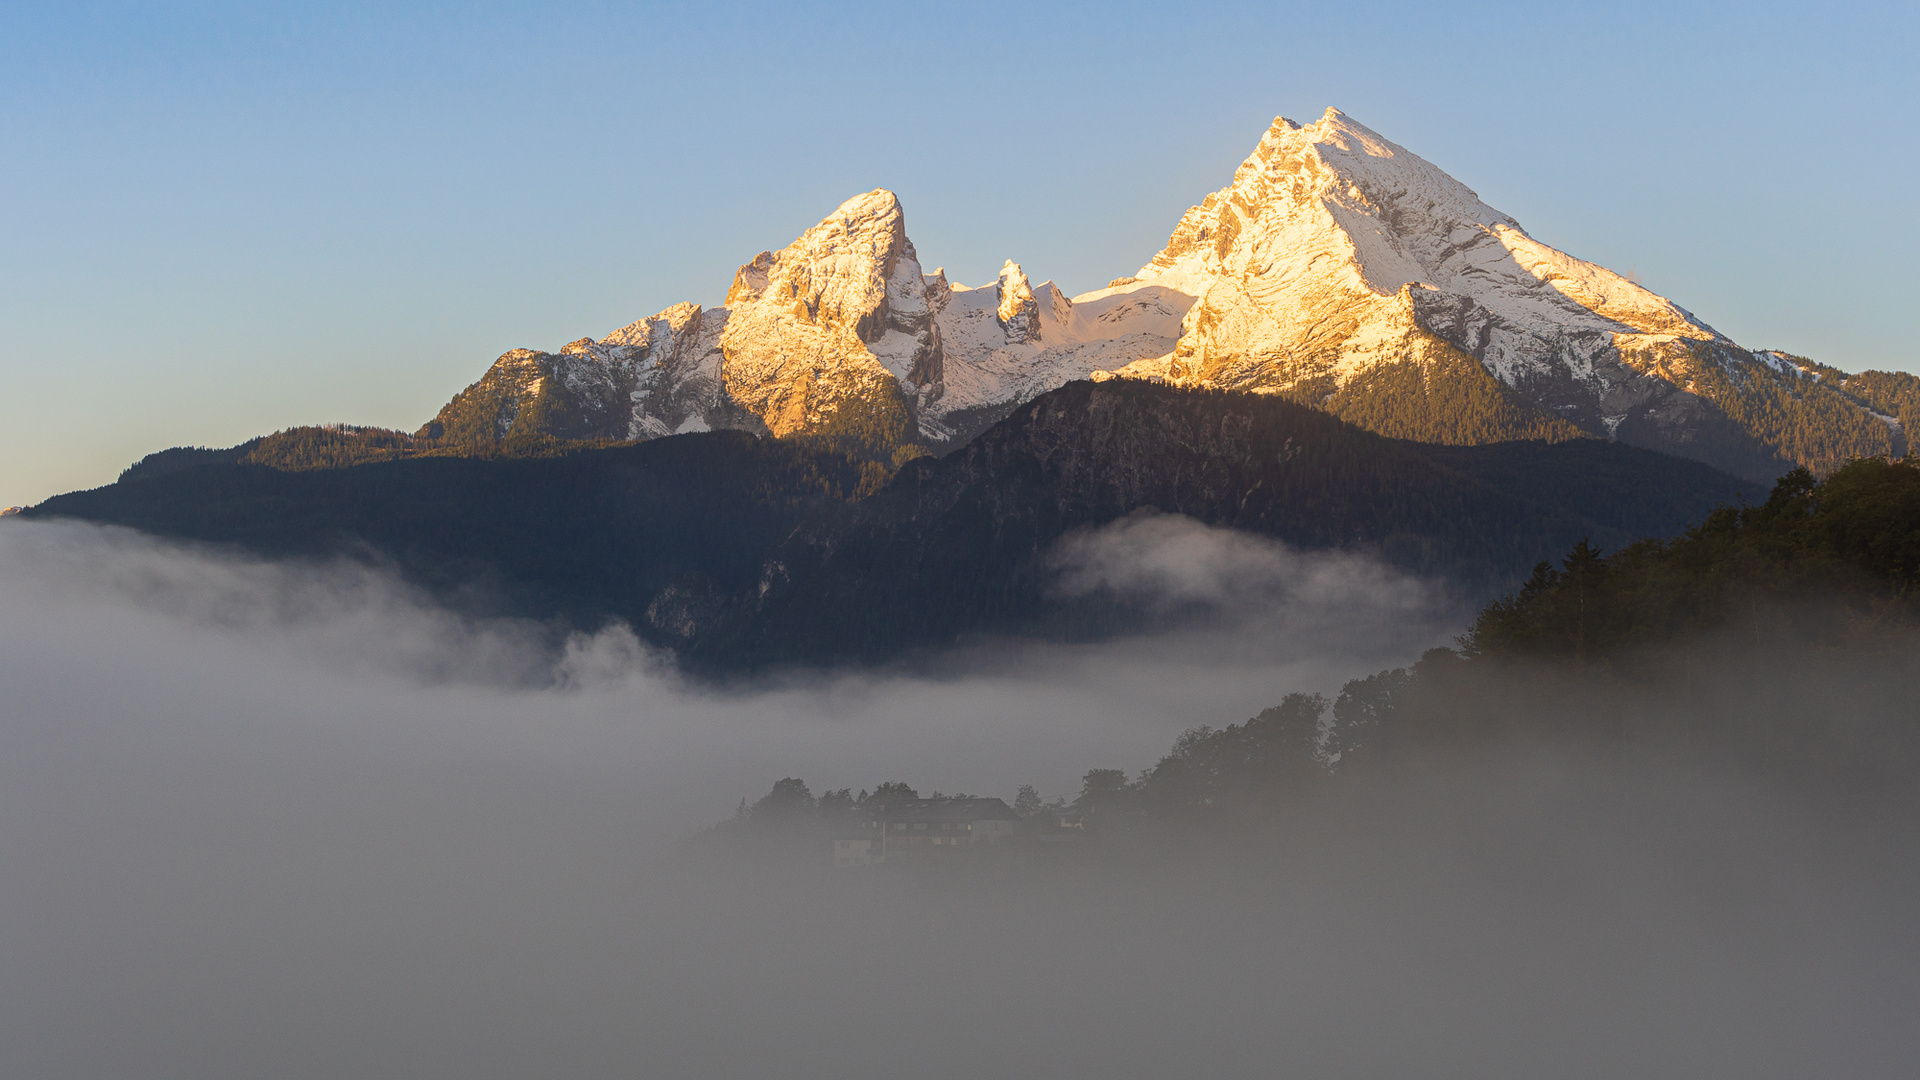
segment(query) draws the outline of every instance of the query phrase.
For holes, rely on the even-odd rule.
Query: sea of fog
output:
[[[1920,1064],[1912,837],[1862,850],[1740,776],[1621,778],[1567,756],[1505,770],[1494,788],[1440,771],[1429,779],[1454,811],[1384,829],[1321,816],[1290,843],[1182,866],[945,882],[903,875],[694,868],[668,857],[678,842],[791,775],[820,790],[902,780],[925,792],[1072,795],[1086,769],[1148,767],[1184,727],[1242,721],[1291,690],[1325,691],[1447,641],[1464,619],[1439,589],[1353,557],[1295,554],[1268,542],[1167,518],[1128,520],[1061,549],[1062,589],[1106,589],[1220,613],[1186,631],[1095,645],[999,643],[884,670],[782,673],[724,685],[687,682],[621,627],[560,639],[546,626],[456,616],[363,563],[279,564],[73,523],[0,522],[0,1075],[27,1077],[1100,1077],[1901,1076]]]

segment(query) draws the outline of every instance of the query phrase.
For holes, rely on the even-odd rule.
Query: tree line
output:
[[[1673,539],[1636,542],[1610,554],[1582,540],[1555,564],[1542,561],[1520,589],[1487,605],[1453,647],[1428,650],[1416,663],[1350,681],[1334,696],[1298,691],[1243,723],[1187,729],[1157,762],[1133,776],[1112,768],[1089,769],[1076,796],[1047,803],[1025,786],[1013,804],[1029,822],[1067,816],[1095,840],[1169,829],[1217,832],[1258,826],[1358,778],[1374,779],[1515,745],[1580,745],[1670,764],[1736,767],[1830,796],[1911,792],[1920,775],[1920,719],[1911,707],[1920,671],[1920,464],[1862,458],[1821,481],[1798,469],[1780,480],[1763,504],[1725,507]],[[839,793],[815,801],[813,814],[858,816],[870,795]],[[773,794],[740,812],[742,822],[805,802],[777,785]]]

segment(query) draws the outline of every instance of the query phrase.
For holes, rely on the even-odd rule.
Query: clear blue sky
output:
[[[413,429],[510,346],[553,347],[685,300],[718,303],[738,263],[786,242],[848,195],[882,185],[900,193],[922,260],[969,284],[989,279],[1006,257],[1076,293],[1132,271],[1158,248],[1184,208],[1224,183],[1276,113],[1310,121],[1331,104],[1448,170],[1546,242],[1637,276],[1746,345],[1799,351],[1845,368],[1920,369],[1920,224],[1914,192],[1920,169],[1920,20],[1913,5],[1625,4],[1397,5],[541,5],[374,4],[5,5],[0,16],[7,71],[0,89],[0,506],[107,482],[142,453],[177,444],[225,445],[289,425],[340,420]]]

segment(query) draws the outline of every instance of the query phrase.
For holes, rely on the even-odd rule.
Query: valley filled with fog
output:
[[[1162,515],[1075,535],[1055,553],[1063,591],[1108,591],[1184,614],[1178,631],[1090,645],[1001,641],[882,669],[793,672],[724,684],[690,681],[621,627],[570,636],[538,624],[452,615],[374,564],[271,562],[72,522],[0,522],[0,1074],[43,1077],[974,1076],[1894,1076],[1919,1051],[1915,848],[1904,818],[1858,820],[1738,767],[1639,768],[1581,745],[1490,744],[1403,774],[1397,786],[1299,806],[1281,828],[1243,844],[1199,844],[1143,863],[1086,861],[956,878],[686,862],[675,846],[790,775],[820,790],[891,782],[1010,798],[1021,783],[1070,797],[1088,768],[1148,768],[1185,728],[1241,722],[1295,689],[1326,692],[1449,641],[1471,617],[1440,588],[1351,555],[1296,553],[1274,542]]]

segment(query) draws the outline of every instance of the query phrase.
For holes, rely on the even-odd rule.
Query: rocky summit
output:
[[[1381,434],[1443,444],[1599,437],[1693,458],[1760,481],[1800,464],[1823,472],[1854,457],[1905,453],[1904,412],[1920,400],[1920,379],[1874,372],[1860,378],[1795,356],[1743,348],[1682,307],[1623,276],[1545,245],[1434,165],[1332,109],[1313,125],[1277,118],[1227,186],[1185,212],[1165,248],[1135,274],[1073,298],[1009,260],[994,283],[969,288],[923,267],[894,193],[878,189],[852,198],[779,252],[763,252],[739,268],[720,308],[681,303],[596,340],[584,338],[552,353],[513,349],[420,432],[456,443],[498,442],[519,431],[562,438],[641,439],[694,430],[740,428],[768,434],[840,436],[879,450],[959,445],[1028,400],[1076,379],[1132,378],[1289,397]]]

